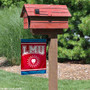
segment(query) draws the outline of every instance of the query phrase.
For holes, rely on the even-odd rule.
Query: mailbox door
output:
[[[30,29],[63,29],[68,28],[68,18],[67,17],[65,18],[61,17],[63,18],[57,17],[31,17],[30,20]]]

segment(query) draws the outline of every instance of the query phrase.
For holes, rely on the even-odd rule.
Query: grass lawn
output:
[[[48,90],[48,79],[37,77],[28,76],[28,75],[26,76],[22,76],[17,74],[11,73],[4,71],[0,70],[0,88],[21,88],[21,90]],[[90,80],[59,80],[58,83],[58,90],[90,90]]]

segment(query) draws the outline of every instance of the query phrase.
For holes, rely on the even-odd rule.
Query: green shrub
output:
[[[20,18],[21,9],[19,8],[15,8],[13,9],[6,9],[0,10],[0,56],[6,56],[11,63],[14,64],[19,64],[20,62],[21,51],[20,53],[21,49],[21,45],[20,47],[22,37],[24,39],[34,38],[33,37],[30,32],[30,30],[24,30],[23,27],[23,19]]]
[[[77,37],[79,36],[75,36],[72,34],[68,33],[64,33],[64,35],[58,35],[58,40],[59,44],[58,51],[58,57],[61,58],[66,58],[71,60],[75,59],[73,60],[79,60],[86,57],[86,53],[83,47],[83,46],[85,43],[84,39],[85,40],[86,39],[80,38]]]
[[[26,0],[2,0],[0,1],[1,7],[9,7],[7,8],[12,7],[16,7],[14,6],[22,7],[25,2],[26,4]]]
[[[82,23],[78,25],[79,28],[81,32],[83,32],[84,37],[85,36],[88,36],[90,38],[90,15],[86,16],[85,18],[81,18]],[[90,63],[90,39],[89,40],[87,39],[84,45],[84,47],[86,54],[86,63]]]
[[[87,16],[83,18],[81,18],[82,23],[78,25],[80,26],[78,26],[80,30],[81,31],[82,31],[84,35],[90,36],[90,15]]]

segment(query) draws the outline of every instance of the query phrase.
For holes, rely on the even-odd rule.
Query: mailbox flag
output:
[[[21,75],[34,74],[41,74],[46,73],[46,40],[44,39],[21,39]]]

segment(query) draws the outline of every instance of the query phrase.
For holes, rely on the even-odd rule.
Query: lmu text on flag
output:
[[[21,39],[21,75],[32,74],[41,74],[46,73],[46,40],[44,39]]]

